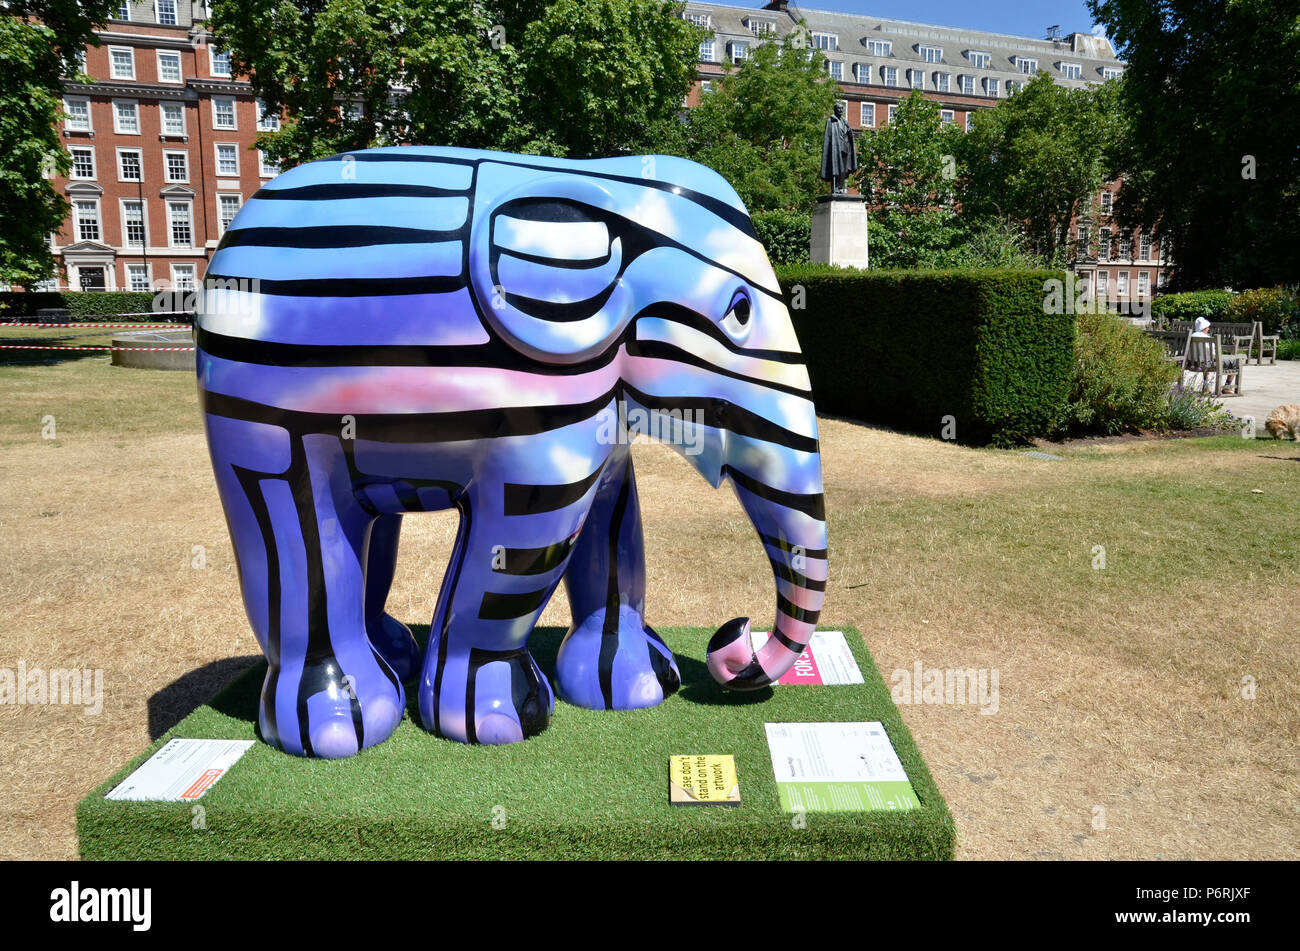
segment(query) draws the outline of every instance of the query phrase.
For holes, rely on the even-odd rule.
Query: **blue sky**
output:
[[[1093,21],[1083,0],[801,0],[795,0],[791,5],[806,9],[870,15],[908,21],[1042,38],[1048,25],[1060,25],[1063,36],[1073,32],[1090,32]],[[721,0],[733,6],[762,6],[761,0]]]

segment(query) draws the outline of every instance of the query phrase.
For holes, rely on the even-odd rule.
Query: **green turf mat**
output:
[[[259,664],[194,712],[79,804],[76,825],[83,859],[106,859],[949,859],[954,852],[954,822],[857,631],[843,628],[864,675],[865,684],[841,686],[777,686],[752,693],[727,693],[710,679],[702,659],[711,630],[685,628],[660,631],[677,656],[684,687],[657,708],[625,712],[589,711],[558,701],[550,727],[540,737],[504,747],[468,746],[431,736],[408,716],[388,741],[344,760],[308,760],[281,754],[259,741],[198,803],[109,802],[104,795],[171,737],[256,739],[256,702],[266,665]],[[810,813],[798,821],[780,810],[764,729],[764,722],[881,720],[923,806],[909,812]],[[673,807],[668,804],[668,756],[695,753],[733,753],[744,800],[740,807]],[[529,645],[543,670],[551,671],[563,630],[543,627],[535,632]]]

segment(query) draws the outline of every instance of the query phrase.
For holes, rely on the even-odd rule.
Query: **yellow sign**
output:
[[[734,758],[731,754],[703,754],[699,755],[678,755],[670,757],[670,805],[721,805],[738,806],[740,802],[740,792]]]

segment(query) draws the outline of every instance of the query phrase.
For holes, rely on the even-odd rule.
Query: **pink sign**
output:
[[[799,657],[788,671],[779,679],[778,683],[786,684],[820,685],[824,683],[810,644],[806,646]]]

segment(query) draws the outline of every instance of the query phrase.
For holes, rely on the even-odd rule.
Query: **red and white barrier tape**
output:
[[[113,323],[34,323],[14,321],[0,322],[0,326],[9,327],[48,328],[108,328],[145,330],[150,329],[188,329],[189,325],[181,323],[155,324]]]
[[[50,345],[14,345],[0,344],[0,349],[37,350],[68,350],[117,351],[194,351],[196,347],[130,347],[108,346],[72,346]]]

